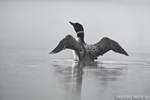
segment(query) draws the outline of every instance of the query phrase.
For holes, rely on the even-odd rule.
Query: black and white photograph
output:
[[[150,0],[0,0],[0,100],[150,100]]]

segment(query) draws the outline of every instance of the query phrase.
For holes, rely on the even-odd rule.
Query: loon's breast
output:
[[[74,60],[78,61],[79,60],[79,56],[78,56],[76,51],[72,50],[73,54],[73,56]],[[81,41],[81,40],[78,36],[76,39],[79,44]]]

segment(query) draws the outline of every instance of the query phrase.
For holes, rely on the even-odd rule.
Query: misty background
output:
[[[83,25],[85,32],[85,39],[86,43],[91,44],[97,43],[102,37],[108,37],[115,40],[120,43],[121,46],[128,52],[149,52],[150,50],[149,38],[150,30],[150,2],[147,0],[118,0],[86,1],[87,0],[81,1],[69,1],[65,0],[64,2],[59,0],[55,1],[41,0],[23,1],[25,0],[17,1],[8,1],[10,0],[5,1],[1,0],[0,3],[0,46],[1,50],[4,48],[22,49],[26,50],[30,49],[37,50],[44,50],[48,53],[58,44],[60,40],[68,34],[70,34],[76,37],[76,34],[73,28],[68,21],[77,22],[81,23]]]

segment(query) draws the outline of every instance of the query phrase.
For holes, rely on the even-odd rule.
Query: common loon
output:
[[[70,35],[68,35],[60,41],[56,48],[48,54],[52,54],[57,53],[65,49],[72,49],[74,52],[76,56],[74,59],[74,60],[85,61],[93,61],[98,58],[98,56],[102,55],[110,50],[113,50],[115,52],[126,55],[127,56],[129,56],[125,50],[115,41],[106,37],[103,37],[98,43],[89,45],[85,43],[84,38],[84,30],[83,26],[79,23],[74,23],[69,21],[69,23],[73,26],[75,31],[76,31],[77,35],[77,39],[76,39]]]

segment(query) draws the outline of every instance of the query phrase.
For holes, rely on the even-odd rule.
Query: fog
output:
[[[1,12],[0,21],[0,45],[2,48],[12,46],[16,48],[21,47],[25,49],[35,48],[48,50],[52,49],[56,46],[58,42],[68,34],[70,34],[76,37],[76,33],[74,32],[73,28],[68,21],[77,22],[81,23],[83,25],[85,32],[85,40],[88,44],[92,44],[98,42],[102,37],[106,36],[115,40],[121,44],[128,51],[133,52],[131,51],[138,52],[149,52],[150,50],[149,38],[150,28],[149,29],[150,23],[150,3],[147,1],[142,2],[140,0],[136,2],[135,0],[129,1],[129,0],[125,2],[124,0],[120,1],[115,0],[109,1],[95,1],[85,2],[87,1],[77,2],[73,1],[71,2],[67,1],[63,2],[57,1],[58,2],[50,1],[46,1],[44,2],[40,1],[36,1],[8,1],[7,2],[3,1],[0,2],[0,14]]]

